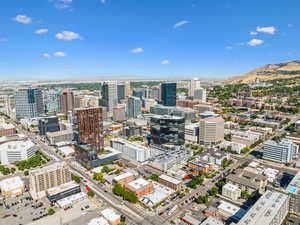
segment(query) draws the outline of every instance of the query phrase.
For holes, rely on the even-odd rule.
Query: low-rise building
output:
[[[242,153],[241,152],[247,145],[239,143],[232,142],[228,141],[223,141],[219,146],[222,150],[222,148],[226,150],[231,150],[229,151],[236,152],[238,154]]]
[[[14,125],[13,124],[5,123],[1,123],[0,126],[0,136],[7,136],[14,135],[16,133],[16,129]]]
[[[163,174],[159,176],[158,181],[160,183],[176,191],[180,190],[181,188],[182,190],[182,181],[176,179],[172,177],[171,177]]]
[[[267,176],[259,174],[257,174],[247,171],[239,169],[235,171],[235,174],[231,174],[226,177],[226,182],[234,185],[238,186],[241,191],[246,191],[249,193],[257,192],[261,194],[263,194],[265,191],[267,184]]]
[[[55,145],[60,142],[72,142],[74,137],[74,134],[72,130],[62,130],[64,131],[51,132],[46,134],[47,138],[49,141],[50,145]]]
[[[133,174],[129,172],[125,173],[124,173],[113,178],[113,182],[115,183],[124,185],[134,180],[135,178],[134,174]]]
[[[81,192],[80,185],[74,182],[75,181],[70,181],[70,182],[62,184],[58,186],[50,188],[46,191],[46,194],[49,200],[49,201],[53,202],[57,202],[57,201],[77,193]]]
[[[300,171],[297,172],[297,173],[286,188],[286,192],[288,193],[290,199],[289,210],[291,213],[296,214],[299,216],[300,216]]]
[[[245,216],[236,224],[239,225],[281,225],[288,213],[289,207],[289,200],[288,196],[282,193],[268,190],[247,212]]]
[[[103,210],[100,213],[108,222],[110,225],[117,225],[121,222],[121,218],[120,215],[117,214],[114,210],[110,208],[107,208]]]
[[[241,190],[235,185],[228,183],[226,184],[222,187],[222,194],[223,196],[228,198],[234,201],[238,200],[240,198],[241,194]]]
[[[152,192],[154,189],[154,187],[152,183],[142,178],[140,178],[125,184],[125,189],[128,191],[130,191],[136,194],[137,197],[140,198],[145,195]]]
[[[4,143],[0,145],[0,160],[1,164],[6,165],[13,163],[16,161],[25,160],[35,155],[39,149],[39,147],[31,141],[29,140],[23,141],[12,141]]]
[[[218,210],[217,215],[225,220],[229,219],[229,218],[234,221],[239,221],[246,213],[246,211],[237,206],[226,201],[221,200],[220,203],[217,208]]]
[[[224,225],[224,223],[215,217],[211,216],[207,217],[200,225]]]
[[[0,181],[0,186],[1,194],[5,197],[14,197],[20,195],[24,192],[25,188],[24,182],[22,180],[19,176],[14,176],[16,177],[11,177]]]

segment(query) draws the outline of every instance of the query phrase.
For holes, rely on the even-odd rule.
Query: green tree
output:
[[[209,196],[207,195],[201,195],[203,196],[199,196],[196,200],[196,203],[200,204],[204,204],[208,202],[209,198]]]
[[[106,182],[105,181],[104,177],[103,179],[104,175],[103,173],[94,173],[93,175],[93,179],[94,179],[102,183]]]
[[[219,189],[215,187],[212,187],[210,191],[210,195],[212,196],[216,196],[218,193],[218,191]]]
[[[81,179],[79,176],[76,176],[72,174],[72,180],[76,182],[76,183],[80,183]]]
[[[55,210],[53,208],[49,208],[48,211],[48,215],[51,215],[55,214]]]
[[[125,191],[123,195],[123,199],[133,203],[135,203],[139,200],[138,199],[135,193],[134,192],[126,191]]]
[[[87,195],[90,197],[94,197],[95,193],[91,190],[87,192]]]
[[[149,179],[157,182],[159,177],[159,175],[157,174],[153,174],[146,179]]]
[[[123,186],[124,185],[118,184],[116,184],[113,188],[113,190],[112,190],[115,195],[122,196],[124,194],[125,190]]]

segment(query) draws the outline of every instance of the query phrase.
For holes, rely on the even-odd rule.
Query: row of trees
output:
[[[48,161],[48,158],[44,158],[44,157],[41,153],[37,153],[37,154],[26,160],[17,161],[14,163],[17,167],[18,169],[24,171],[22,170],[38,167],[44,164]]]
[[[124,200],[134,203],[138,202],[138,199],[135,193],[134,192],[126,191],[126,190],[123,185],[119,184],[116,184],[113,188],[113,192],[115,195],[122,196]]]

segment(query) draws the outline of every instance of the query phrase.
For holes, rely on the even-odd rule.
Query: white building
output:
[[[207,145],[214,145],[219,143],[223,141],[224,139],[224,122],[223,118],[219,116],[220,117],[210,117],[203,119],[200,120],[199,135],[199,140],[200,144]]]
[[[1,164],[6,165],[7,165],[16,161],[25,160],[26,160],[31,157],[34,156],[39,149],[37,145],[35,145],[32,141],[28,140],[26,141],[13,141],[4,143],[0,145],[0,160]]]
[[[143,99],[143,106],[144,110],[149,111],[151,110],[149,109],[157,104],[157,101],[154,99],[152,99],[146,98],[148,99]]]
[[[117,214],[114,210],[110,208],[107,208],[105,209],[100,212],[103,217],[110,223],[108,224],[115,225],[119,224],[121,219],[119,214]]]
[[[282,142],[277,142],[269,140],[264,143],[263,152],[263,158],[266,159],[274,161],[280,163],[287,163],[291,161],[292,161],[294,154],[299,151],[297,150],[299,149],[298,145],[293,144],[293,142],[285,140],[281,141]]]
[[[54,145],[60,142],[68,142],[68,143],[72,142],[74,135],[73,131],[71,130],[61,130],[63,131],[51,132],[47,132],[46,136],[49,141],[50,145]]]
[[[241,195],[241,191],[238,187],[238,186],[228,183],[226,184],[222,187],[222,195],[230,199],[235,201],[238,200]]]
[[[112,148],[113,148],[121,152],[122,152],[122,158],[123,158],[137,162],[144,162],[150,158],[151,157],[150,150],[150,149],[136,143],[127,141],[127,140],[119,138],[117,138],[111,140],[111,144]]]
[[[289,198],[287,195],[277,192],[273,192],[268,190],[247,212],[245,216],[236,224],[239,225],[281,225],[283,221],[288,213],[289,207]]]
[[[218,146],[221,148],[225,148],[225,150],[230,150],[237,153],[238,154],[242,153],[241,152],[247,145],[239,143],[232,142],[228,141],[224,141]]]
[[[196,89],[200,89],[201,87],[201,83],[199,79],[197,78],[192,79],[190,80],[189,91],[189,96],[194,96],[194,92]]]
[[[0,181],[0,188],[2,195],[8,197],[12,197],[20,195],[23,193],[25,188],[24,183],[19,176],[14,176],[16,177],[11,177]]]
[[[185,126],[185,141],[187,142],[198,143],[199,141],[199,124],[197,123],[193,123],[195,124],[189,124]]]
[[[206,218],[200,225],[224,225],[224,223],[218,219],[212,216],[210,216]]]

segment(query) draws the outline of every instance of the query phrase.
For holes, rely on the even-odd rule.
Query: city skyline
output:
[[[251,5],[230,1],[216,1],[202,2],[194,0],[181,1],[177,0],[159,2],[147,1],[123,1],[109,0],[105,1],[95,0],[85,2],[78,0],[43,0],[36,2],[31,1],[21,2],[14,0],[5,3],[0,18],[0,80],[26,80],[31,79],[46,80],[65,79],[89,77],[126,77],[151,78],[208,77],[223,78],[244,73],[264,64],[275,63],[292,60],[299,59],[297,40],[299,34],[297,10],[300,4],[294,0],[289,4],[284,4],[253,1]]]

